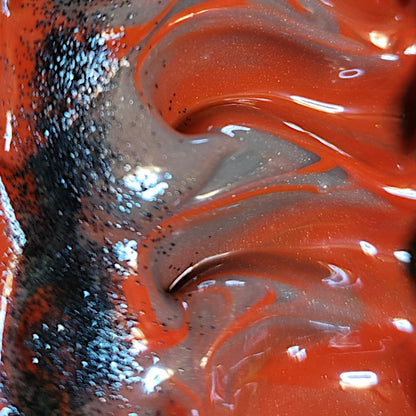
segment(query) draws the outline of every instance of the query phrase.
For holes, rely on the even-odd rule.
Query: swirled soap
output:
[[[101,416],[248,416],[256,413],[268,416],[326,415],[416,415],[415,255],[416,211],[416,2],[402,0],[188,0],[132,1],[3,0],[0,18],[0,173],[2,278],[0,324],[0,415]]]

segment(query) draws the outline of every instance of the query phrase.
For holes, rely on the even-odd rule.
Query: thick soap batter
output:
[[[2,220],[1,345],[1,415],[145,416],[350,415],[416,415],[415,255],[416,211],[416,2],[393,0],[355,0],[67,1],[3,0],[0,20],[0,131],[4,138],[0,151]]]

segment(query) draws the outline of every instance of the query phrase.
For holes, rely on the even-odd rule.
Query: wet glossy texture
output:
[[[0,23],[0,128],[4,138],[1,162],[3,281],[1,312],[2,415],[214,416],[279,415],[416,415],[416,293],[415,280],[416,185],[415,132],[416,5],[413,1],[273,0],[84,2],[19,2],[4,2]]]

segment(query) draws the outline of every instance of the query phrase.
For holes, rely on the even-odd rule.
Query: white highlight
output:
[[[161,169],[153,166],[147,167],[137,167],[133,173],[124,176],[123,181],[124,185],[136,192],[136,195],[147,201],[155,201],[159,195],[163,195],[168,186],[167,182],[161,179]],[[163,179],[169,179],[173,176],[169,174],[165,174]]]
[[[200,366],[203,370],[205,368],[208,362],[208,356],[204,356],[200,361]]]
[[[203,200],[209,198],[211,198],[217,194],[221,192],[221,189],[218,189],[211,191],[201,195],[196,196],[195,199],[199,200]]]
[[[207,257],[193,265],[184,270],[180,275],[176,277],[170,285],[168,289],[169,292],[173,291],[182,280],[186,281],[189,277],[189,275],[193,273],[193,271],[202,266],[209,264],[213,261],[213,264],[218,263],[224,258],[228,256],[230,252],[226,252]],[[201,284],[206,283],[205,281]]]
[[[213,286],[217,283],[216,282],[215,280],[209,280],[205,281],[201,283],[197,286],[199,290],[212,286]]]
[[[131,346],[130,351],[133,355],[137,355],[147,350],[148,341],[145,338],[145,336],[143,332],[140,328],[134,327],[131,330]]]
[[[340,373],[340,386],[344,389],[348,388],[357,389],[363,389],[368,388],[374,386],[378,384],[378,378],[377,374],[371,371],[351,371],[347,372]]]
[[[225,284],[226,286],[231,287],[241,287],[245,286],[245,282],[244,281],[234,280],[227,280]]]
[[[146,340],[141,341],[133,339],[131,342],[131,346],[130,351],[133,355],[137,355],[147,350],[147,347],[144,341]]]
[[[100,36],[103,42],[102,44],[104,44],[104,42],[107,42],[113,40],[117,40],[125,36],[124,30],[122,30],[119,32],[115,32],[114,29],[110,29],[112,30],[102,31],[100,35]],[[123,29],[123,28],[124,27],[120,28]]]
[[[323,279],[321,281],[325,283],[332,287],[342,287],[350,284],[350,279],[347,273],[342,269],[337,266],[329,264],[328,265],[328,266],[331,271],[331,272],[330,276]]]
[[[164,368],[153,366],[147,372],[142,381],[143,386],[146,393],[151,393],[155,391],[156,387],[173,376],[174,372],[168,368]]]
[[[390,42],[389,37],[385,34],[379,31],[373,31],[369,33],[370,40],[373,44],[374,45],[382,49],[383,49],[387,48]]]
[[[287,352],[288,356],[299,362],[300,362],[304,361],[307,357],[307,354],[305,349],[303,347],[302,349],[297,345],[290,347],[287,350]]]
[[[299,126],[294,123],[288,122],[284,122],[284,124],[293,129],[300,132],[305,133],[311,137],[317,140],[322,144],[327,147],[330,148],[338,153],[348,157],[352,157],[350,155],[339,148],[333,144],[329,142],[315,134],[306,130]]]
[[[339,78],[344,79],[352,79],[360,76],[364,74],[364,70],[356,68],[352,69],[349,69],[343,70],[339,72]]]
[[[383,54],[379,57],[383,60],[390,61],[395,61],[399,60],[399,56],[394,54]]]
[[[127,261],[129,265],[133,268],[137,268],[137,259],[138,255],[137,250],[137,242],[134,240],[128,240],[126,239],[122,242],[121,240],[114,245],[113,250],[117,257],[119,262]]]
[[[14,273],[17,266],[17,257],[13,256],[8,268],[5,281],[3,284],[3,289],[1,294],[0,303],[0,362],[2,358],[3,346],[4,327],[7,311],[8,304],[8,300],[12,292],[13,287]]]
[[[12,113],[10,110],[6,112],[6,125],[4,137],[5,141],[4,148],[5,151],[10,151],[10,147],[12,140],[12,123],[11,125],[12,117]]]
[[[8,300],[11,294],[13,286],[14,274],[18,262],[17,257],[22,251],[22,248],[26,242],[26,237],[17,220],[12,206],[6,190],[0,176],[0,200],[4,213],[5,218],[8,220],[8,227],[10,231],[10,236],[13,253],[10,258],[8,267],[6,273],[6,277],[4,282],[0,300],[0,362],[2,358],[3,345],[4,327],[8,304]]]
[[[171,24],[171,25],[175,25],[184,21],[192,18],[195,16],[197,16],[206,12],[205,8],[204,10],[203,10],[196,12],[192,12],[184,16],[182,16],[176,20],[172,23]]]
[[[406,50],[404,52],[405,55],[416,55],[416,44],[414,44],[406,48]]]
[[[235,137],[235,132],[238,131],[250,131],[250,128],[244,126],[234,125],[231,124],[226,126],[221,129],[221,132],[229,136],[230,137]]]
[[[208,142],[210,140],[206,138],[203,139],[195,139],[190,142],[193,144],[203,144]]]
[[[344,107],[340,105],[332,104],[315,100],[309,98],[293,95],[289,97],[296,103],[306,107],[310,108],[327,113],[332,114],[341,113],[345,111]]]
[[[26,243],[26,239],[25,235],[18,222],[6,190],[0,176],[0,201],[3,208],[5,217],[8,221],[8,223],[11,233],[13,249],[19,255],[21,251],[21,247]]]
[[[411,188],[407,188],[389,187],[383,187],[384,190],[388,193],[397,196],[402,197],[407,199],[416,200],[416,190]]]
[[[392,322],[393,324],[399,331],[407,333],[413,333],[414,329],[412,324],[406,319],[400,318],[394,318]]]
[[[10,11],[8,7],[8,0],[2,0],[2,12],[6,17],[10,17]],[[2,416],[2,413],[0,413],[0,416]]]
[[[405,263],[410,263],[411,261],[412,255],[408,252],[404,250],[398,250],[394,252],[394,255],[396,258],[398,260]]]
[[[359,243],[362,250],[365,254],[371,256],[375,256],[378,252],[377,248],[373,245],[370,243],[366,241],[360,241],[360,243]]]

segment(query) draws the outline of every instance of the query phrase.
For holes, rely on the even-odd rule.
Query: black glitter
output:
[[[78,225],[81,212],[80,199],[110,181],[112,154],[108,147],[105,123],[91,118],[91,112],[97,105],[97,94],[111,87],[109,81],[117,63],[98,34],[92,29],[58,27],[50,31],[36,55],[36,73],[33,83],[33,100],[36,104],[35,111],[36,128],[45,138],[45,144],[38,144],[38,152],[30,158],[22,170],[13,174],[16,178],[20,177],[19,196],[13,203],[28,241],[23,249],[23,264],[17,282],[14,308],[11,314],[16,323],[10,326],[5,356],[17,370],[7,385],[15,405],[27,415],[76,415],[80,407],[89,400],[91,394],[100,395],[108,389],[117,389],[117,374],[112,374],[110,363],[116,362],[118,372],[126,368],[125,345],[122,341],[114,343],[117,332],[110,317],[113,306],[108,297],[111,280],[105,268],[111,261],[104,256],[101,248],[79,234]],[[27,202],[28,191],[25,182],[30,177],[35,178],[34,202],[28,207]],[[27,364],[31,359],[33,365],[29,369]],[[51,307],[42,308],[43,302]]]

